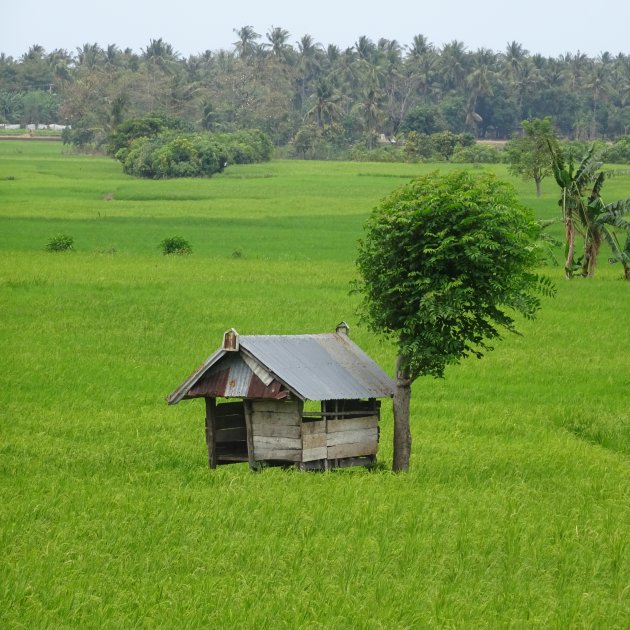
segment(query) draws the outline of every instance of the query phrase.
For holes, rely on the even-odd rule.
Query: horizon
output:
[[[498,53],[514,40],[531,54],[554,58],[570,53],[582,52],[594,59],[605,51],[614,56],[630,53],[625,26],[630,18],[630,7],[608,0],[599,3],[597,11],[616,16],[601,37],[593,37],[592,22],[583,18],[586,5],[578,2],[569,14],[561,7],[536,0],[530,2],[525,12],[496,0],[487,1],[481,10],[474,11],[460,0],[445,0],[438,6],[420,7],[408,0],[389,2],[386,10],[372,11],[357,2],[349,2],[342,5],[331,0],[321,0],[315,10],[297,10],[286,0],[270,0],[263,6],[250,0],[242,0],[238,5],[218,11],[200,0],[186,0],[175,5],[162,0],[141,0],[132,4],[117,0],[110,0],[106,10],[96,7],[85,8],[79,0],[60,0],[51,19],[49,5],[41,0],[25,0],[21,3],[11,3],[4,9],[0,32],[0,52],[18,61],[33,45],[40,45],[48,52],[61,49],[71,54],[86,43],[97,44],[103,48],[115,43],[121,50],[129,49],[138,54],[153,40],[161,39],[171,45],[182,59],[208,51],[233,50],[237,36],[234,30],[251,25],[260,36],[261,43],[266,41],[265,34],[274,27],[284,28],[290,34],[288,42],[294,46],[304,34],[310,34],[314,41],[325,46],[333,43],[343,50],[352,46],[363,35],[376,42],[381,38],[397,41],[402,46],[411,44],[415,35],[422,34],[437,49],[454,40],[462,42],[470,52],[484,47]]]

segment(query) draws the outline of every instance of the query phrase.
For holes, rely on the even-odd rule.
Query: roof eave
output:
[[[219,361],[226,353],[226,350],[220,348],[212,355],[192,374],[177,388],[166,397],[166,401],[170,405],[176,404],[182,400],[190,390],[203,375],[206,371]]]

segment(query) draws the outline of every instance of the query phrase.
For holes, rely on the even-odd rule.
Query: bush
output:
[[[495,147],[481,144],[476,144],[472,146],[465,147],[463,146],[456,148],[451,157],[451,162],[460,163],[499,163],[501,160],[501,153]]]
[[[158,179],[180,177],[209,177],[218,172],[222,172],[228,163],[246,164],[266,161],[271,158],[273,147],[268,137],[258,130],[219,134],[203,133],[189,134],[166,132],[153,137],[140,137],[135,139],[128,148],[121,148],[116,154],[116,158],[122,160],[124,173],[140,177]]]
[[[63,234],[59,234],[54,236],[49,239],[45,249],[50,252],[57,252],[74,251],[73,243],[74,241],[73,237]]]
[[[140,138],[152,138],[169,131],[184,133],[193,131],[191,125],[180,119],[164,113],[151,113],[142,117],[130,119],[122,123],[109,135],[106,145],[107,152],[121,161],[124,160],[134,141]]]
[[[192,253],[192,248],[189,242],[182,237],[178,236],[175,236],[164,239],[160,244],[160,246],[164,255],[178,254],[179,255],[187,255]]]
[[[611,146],[607,148],[603,151],[602,157],[605,162],[616,164],[630,164],[630,136],[624,136],[618,140]]]

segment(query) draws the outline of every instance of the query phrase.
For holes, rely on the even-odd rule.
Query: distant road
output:
[[[57,135],[53,136],[35,135],[30,135],[26,134],[22,135],[10,135],[0,134],[0,140],[18,140],[41,141],[60,141],[62,140],[61,136]]]

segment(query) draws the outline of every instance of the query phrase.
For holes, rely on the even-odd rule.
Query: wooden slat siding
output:
[[[321,447],[313,448],[304,448],[302,452],[302,462],[307,462],[317,460],[326,459],[328,450],[326,446]]]
[[[299,438],[301,435],[301,427],[299,426],[264,423],[257,422],[254,417],[252,424],[254,436],[271,437],[279,436],[280,437]]]
[[[333,433],[329,433],[327,436],[327,446],[334,446],[342,444],[361,443],[378,443],[378,429],[362,429],[364,430],[346,431],[341,431]]]
[[[326,428],[325,421],[321,420],[322,421],[318,421],[306,422],[302,423],[302,435],[309,435],[321,433],[326,433]]]
[[[318,448],[327,446],[327,437],[325,433],[320,433],[316,434],[308,434],[302,436],[302,445],[305,450],[308,449]]]
[[[328,420],[328,432],[331,433],[342,431],[349,431],[361,429],[374,429],[378,427],[379,420],[378,416],[363,416],[365,417],[337,420]]]
[[[348,411],[334,412],[328,411],[324,412],[310,411],[304,412],[303,417],[309,419],[315,419],[324,417],[332,419],[343,417],[360,417],[368,415],[366,412],[375,411],[373,410],[360,410],[356,411]]]
[[[206,435],[206,440],[208,451],[208,466],[212,469],[216,468],[217,463],[216,448],[216,400],[213,398],[206,398],[206,417],[205,421]]]
[[[284,449],[262,448],[256,449],[256,461],[269,460],[281,460],[295,462],[300,462],[302,457],[302,449]]]
[[[329,446],[327,449],[327,459],[332,459],[363,456],[376,454],[378,449],[378,444],[374,441],[370,442],[364,442],[348,444],[341,444],[334,446]]]
[[[291,450],[295,449],[298,450],[302,448],[302,443],[300,438],[277,437],[266,437],[254,435],[253,439],[254,451],[258,454],[259,449],[284,449]]]
[[[298,414],[293,415],[284,413],[278,414],[271,412],[260,412],[254,408],[252,418],[253,422],[259,425],[263,423],[285,426],[299,426],[300,422],[300,418]]]
[[[269,400],[253,400],[254,411],[259,412],[272,412],[275,414],[280,414],[284,413],[288,414],[297,415],[298,411],[298,407],[297,402],[288,402]]]
[[[247,438],[247,434],[245,425],[240,427],[217,429],[215,433],[216,439],[216,443],[231,442],[246,442]]]

